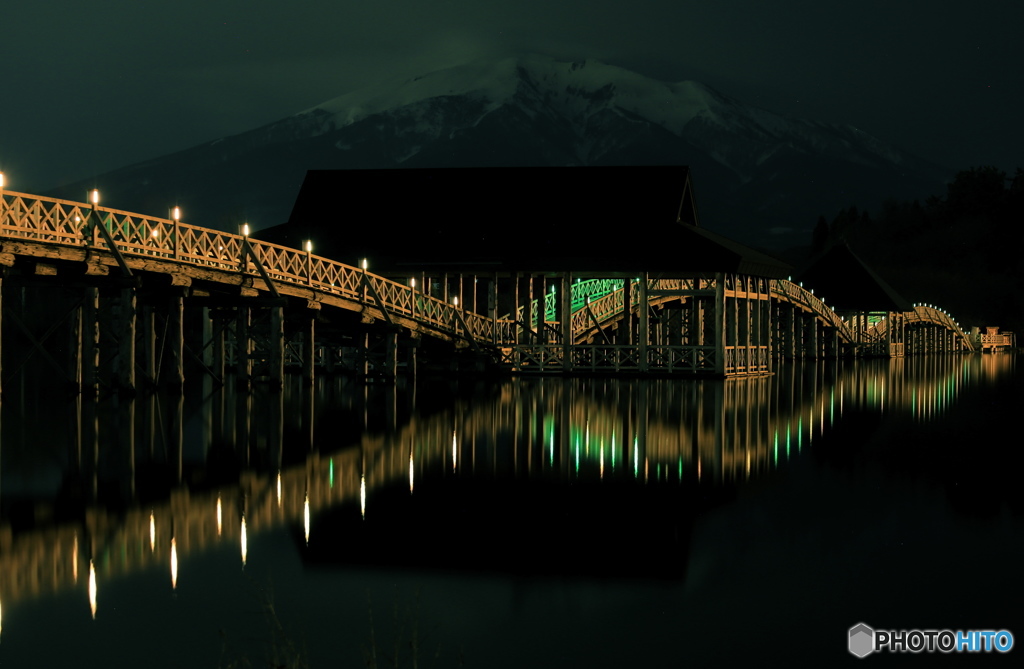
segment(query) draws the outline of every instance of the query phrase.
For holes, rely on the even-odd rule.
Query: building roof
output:
[[[842,242],[832,246],[819,256],[807,267],[799,272],[794,278],[809,288],[814,288],[817,294],[827,296],[827,303],[838,311],[885,312],[904,312],[913,310],[913,305],[900,295],[853,253],[846,243]]]
[[[309,170],[287,224],[262,231],[254,236],[295,247],[312,238],[315,252],[350,264],[365,256],[381,271],[557,271],[600,272],[627,275],[640,271],[670,273],[727,271],[783,278],[793,271],[787,264],[701,228],[689,170],[686,166],[662,167],[542,167],[373,170]]]

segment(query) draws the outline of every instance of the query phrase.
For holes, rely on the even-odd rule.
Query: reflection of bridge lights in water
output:
[[[222,503],[221,498],[222,497],[218,496],[216,506],[216,512],[217,532],[218,536],[222,536]]]
[[[277,504],[279,508],[282,506],[282,488],[281,473],[282,472],[278,471],[276,481],[276,492]]]
[[[453,473],[456,469],[457,459],[457,440],[455,431],[453,429],[452,448],[452,463]]]
[[[150,544],[151,548],[151,552],[155,551],[155,512],[151,511],[149,527]]]
[[[178,570],[178,565],[176,545],[176,540],[172,536],[171,541],[170,566],[171,570],[172,585],[172,589],[176,589],[176,585]]]
[[[78,577],[78,544],[77,533],[76,531],[73,541],[72,564],[73,582],[77,585]]]
[[[365,477],[364,475],[360,477],[360,499],[361,517],[365,520],[366,496],[366,488]]]
[[[304,523],[305,539],[307,546],[309,541],[310,527],[310,512],[308,491],[306,492],[304,503],[304,511],[303,509]]]
[[[89,568],[89,575],[88,592],[92,618],[95,620],[97,608],[97,585],[96,580],[95,567],[92,559],[90,559]]]
[[[412,450],[410,450],[409,463],[409,486],[410,494],[414,493],[413,492],[414,486],[414,456]]]
[[[247,544],[246,521],[243,513],[241,520],[241,555],[243,568],[245,567],[247,556]]]

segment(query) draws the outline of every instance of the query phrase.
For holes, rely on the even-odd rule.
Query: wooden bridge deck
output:
[[[317,312],[327,307],[357,314],[363,326],[376,324],[388,350],[381,368],[386,375],[396,373],[398,336],[418,341],[425,337],[470,349],[515,372],[639,372],[702,373],[730,376],[771,373],[772,358],[867,353],[888,355],[937,350],[973,350],[972,341],[946,312],[930,307],[919,307],[869,326],[836,312],[812,292],[791,281],[720,272],[713,275],[687,276],[644,273],[631,279],[564,272],[485,277],[484,288],[473,275],[469,298],[461,303],[447,291],[453,277],[444,276],[442,291],[432,291],[433,280],[396,280],[313,254],[310,246],[300,250],[183,223],[176,213],[164,219],[99,206],[97,194],[89,204],[0,190],[0,264],[28,276],[71,275],[82,283],[119,280],[124,292],[139,288],[141,278],[163,277],[161,283],[176,290],[178,310],[183,298],[228,298],[240,312],[251,297],[282,300],[271,312],[268,354],[273,370],[282,368],[288,346],[283,326],[285,307]],[[242,323],[226,329],[244,358],[251,356],[257,346]],[[135,296],[122,292],[119,314],[135,340]],[[332,353],[314,342],[302,363],[311,377],[313,364],[328,364]],[[904,344],[904,336],[928,325],[928,338],[917,337],[910,352]],[[297,340],[315,342],[311,324]],[[127,377],[135,365],[121,361]],[[500,304],[514,307],[499,317]],[[136,354],[126,350],[118,353],[123,359]],[[457,279],[462,294],[463,276]]]

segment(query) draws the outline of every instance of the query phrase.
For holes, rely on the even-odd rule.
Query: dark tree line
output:
[[[853,206],[839,211],[830,222],[821,214],[812,232],[811,255],[817,255],[834,243],[844,240],[855,245],[872,239],[877,242],[889,240],[901,241],[934,231],[959,227],[966,234],[970,234],[972,226],[977,226],[976,231],[996,234],[1010,233],[1024,222],[1024,169],[1018,168],[1012,177],[994,166],[983,166],[960,171],[948,185],[944,197],[932,196],[922,204],[919,200],[907,201],[887,200],[874,216]]]
[[[845,243],[898,291],[911,301],[941,304],[969,323],[977,325],[996,325],[1024,332],[1024,169],[1018,168],[1012,177],[996,167],[982,166],[959,172],[947,186],[944,196],[932,196],[923,202],[887,200],[878,212],[867,213],[854,206],[841,210],[830,221],[821,215],[812,231],[811,254],[815,256],[836,243]]]

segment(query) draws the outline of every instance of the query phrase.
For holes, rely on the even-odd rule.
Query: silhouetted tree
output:
[[[945,204],[946,214],[954,218],[965,216],[991,216],[998,211],[1003,203],[1005,192],[1006,173],[993,166],[983,166],[959,172],[947,186],[947,194]]]

